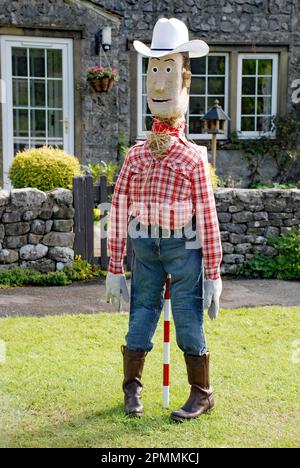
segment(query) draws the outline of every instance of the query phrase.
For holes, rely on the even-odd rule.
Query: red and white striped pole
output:
[[[170,394],[170,331],[171,309],[171,300],[170,291],[171,277],[172,276],[168,275],[166,286],[165,298],[164,313],[164,333],[163,356],[163,408],[169,408]]]

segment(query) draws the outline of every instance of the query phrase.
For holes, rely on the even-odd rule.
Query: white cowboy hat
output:
[[[168,19],[164,18],[160,18],[154,26],[151,48],[148,47],[140,41],[134,41],[133,45],[136,51],[147,57],[162,57],[171,54],[182,52],[189,52],[189,57],[193,58],[205,56],[209,53],[209,47],[206,42],[199,40],[193,40],[189,41],[189,34],[186,25],[181,21],[175,18]]]

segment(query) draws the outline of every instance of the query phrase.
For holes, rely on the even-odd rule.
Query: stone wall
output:
[[[223,248],[223,257],[222,274],[235,274],[239,266],[249,260],[253,255],[258,254],[266,255],[271,257],[276,254],[276,250],[270,245],[269,236],[276,236],[300,225],[300,190],[277,190],[273,189],[267,190],[225,189],[219,189],[216,193],[216,200],[221,232]]]
[[[42,272],[60,270],[74,259],[74,252],[73,248],[74,240],[73,225],[74,213],[72,192],[64,189],[57,189],[49,192],[45,192],[32,188],[18,189],[10,191],[0,190],[0,268],[9,268],[17,266],[30,267]]]

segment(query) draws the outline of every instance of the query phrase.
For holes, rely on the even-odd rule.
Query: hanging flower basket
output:
[[[95,67],[88,68],[87,80],[91,85],[96,92],[101,93],[101,92],[108,93],[112,88],[115,82],[119,80],[119,74],[116,69],[111,67],[103,68],[100,66]]]

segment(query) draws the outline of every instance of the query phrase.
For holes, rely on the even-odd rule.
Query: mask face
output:
[[[189,82],[185,75],[190,73],[183,70],[183,54],[177,53],[158,58],[150,58],[147,73],[147,81],[148,105],[153,115],[163,118],[171,118],[182,117],[187,112],[189,96],[188,90]]]

